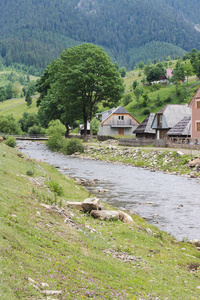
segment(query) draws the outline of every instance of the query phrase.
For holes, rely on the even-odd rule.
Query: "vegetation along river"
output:
[[[45,144],[35,142],[19,141],[18,145],[21,149],[21,151],[32,158],[37,158],[58,168],[65,174],[71,177],[77,177],[85,179],[98,179],[93,186],[86,187],[90,193],[115,206],[115,207],[128,209],[142,217],[144,217],[148,222],[157,226],[175,237],[179,240],[188,239],[200,239],[200,185],[196,179],[191,179],[182,177],[175,175],[164,174],[160,172],[153,172],[140,168],[120,164],[120,165],[99,161],[76,158],[53,152],[48,149]],[[106,189],[110,191],[100,194],[95,194],[97,189]]]

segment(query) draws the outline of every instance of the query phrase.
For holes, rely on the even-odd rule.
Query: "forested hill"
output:
[[[83,42],[90,42],[102,46],[114,60],[130,69],[140,60],[155,59],[163,59],[167,56],[181,55],[193,48],[200,49],[200,32],[197,30],[200,23],[200,11],[199,0],[84,0],[0,0],[0,10],[1,14],[0,23],[0,54],[7,65],[14,62],[22,63],[41,68],[45,67],[52,59],[57,57],[63,49],[70,46],[79,44]]]

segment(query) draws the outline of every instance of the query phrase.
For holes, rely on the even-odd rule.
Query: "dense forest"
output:
[[[135,64],[141,60],[154,59],[163,59],[169,55],[173,57],[182,55],[193,48],[200,49],[200,33],[197,29],[200,22],[198,0],[185,1],[177,0],[85,0],[22,0],[18,1],[12,0],[0,0],[0,9],[1,13],[0,24],[0,60],[7,66],[13,63],[18,63],[33,66],[38,69],[44,68],[51,60],[55,58],[67,47],[80,44],[84,42],[89,42],[103,47],[106,52],[110,55],[113,61],[117,61],[120,66],[126,66],[128,70],[133,68]]]

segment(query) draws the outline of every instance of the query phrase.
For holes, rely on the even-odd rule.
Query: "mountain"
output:
[[[43,68],[53,59],[57,57],[65,48],[85,42],[90,42],[103,47],[113,60],[118,62],[121,66],[125,65],[130,70],[139,60],[156,59],[163,59],[167,56],[183,55],[186,51],[190,51],[194,48],[200,49],[200,16],[199,0],[81,0],[0,0],[0,9],[1,13],[0,24],[0,53],[6,65],[16,62],[34,66],[37,68]]]

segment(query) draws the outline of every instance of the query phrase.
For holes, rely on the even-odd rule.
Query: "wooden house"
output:
[[[84,124],[80,124],[79,127],[79,133],[82,135],[80,136],[84,135]],[[87,122],[87,135],[91,134],[90,133],[90,124],[91,123]]]
[[[191,109],[191,138],[195,138],[200,139],[200,88],[198,88],[198,89],[191,101],[190,100],[189,106]]]
[[[182,138],[186,138],[191,136],[191,116],[187,116],[189,117],[185,117],[181,120],[173,127],[166,133],[168,137],[173,138],[177,138],[175,137]]]
[[[124,108],[124,107],[120,106],[113,110],[112,109],[110,114],[106,116],[105,111],[102,115],[102,120],[98,134],[99,135],[109,136],[116,135],[131,135],[136,128],[140,123]]]
[[[155,113],[151,113],[133,132],[135,135],[136,133],[136,137],[139,138],[154,139],[156,135],[156,133],[155,129],[152,128],[152,123],[154,119],[155,115]]]
[[[187,106],[189,105],[184,105],[168,104],[155,114],[155,116],[152,124],[152,128],[156,130],[156,138],[159,139],[163,139],[167,138],[167,137],[166,133],[173,127],[181,120],[185,117],[189,117],[191,114],[191,109]]]

